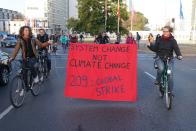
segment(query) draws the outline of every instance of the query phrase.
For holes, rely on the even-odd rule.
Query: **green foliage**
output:
[[[113,32],[117,32],[117,24],[118,20],[117,13],[118,3],[117,5],[118,0],[108,0],[107,3],[107,25],[105,28],[105,0],[78,0],[78,9],[79,17],[78,19],[70,18],[68,21],[68,29],[72,29],[73,31],[84,32],[88,32],[92,34],[97,34],[104,31]],[[122,4],[122,2],[121,1],[120,16],[120,31],[122,34],[127,33],[129,28],[129,24],[128,24],[124,24],[129,21],[129,14],[126,9],[126,6]],[[143,24],[139,25],[140,23],[133,27],[140,28],[142,28]],[[137,22],[144,22],[142,21],[147,19],[138,19],[139,21]],[[141,14],[138,14],[139,17],[141,17]]]
[[[123,26],[129,30],[131,30],[131,18],[133,23],[132,29],[137,31],[140,30],[144,30],[145,29],[145,25],[148,24],[148,20],[142,13],[138,12],[136,12],[132,18],[131,14],[132,15],[130,11],[129,15],[129,19],[128,20],[123,22]]]

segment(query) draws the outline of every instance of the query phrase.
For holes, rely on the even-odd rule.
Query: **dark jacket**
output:
[[[173,36],[171,36],[168,40],[164,40],[163,37],[162,37],[155,42],[156,43],[149,45],[151,46],[148,46],[149,49],[157,53],[157,55],[161,58],[168,57],[173,58],[173,54],[174,50],[177,56],[182,56],[182,55],[176,40],[175,40]]]
[[[40,42],[44,43],[50,40],[49,39],[49,38],[47,34],[42,35],[44,36],[38,35],[37,34],[37,38]]]
[[[37,39],[42,43],[48,42],[49,40],[49,38],[47,34],[44,34],[42,37],[39,33],[39,35],[37,35]],[[43,48],[39,48],[40,51],[45,50],[47,51],[47,47]]]
[[[134,38],[133,37],[129,37],[129,35],[126,39],[126,44],[135,44],[136,42]]]

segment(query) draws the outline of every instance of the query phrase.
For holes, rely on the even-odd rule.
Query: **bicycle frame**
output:
[[[38,56],[39,70],[39,71],[45,75],[46,77],[47,75],[47,71],[45,66],[47,66],[48,57],[46,52],[42,51],[40,51]]]
[[[168,67],[170,59],[166,58],[168,59],[164,60],[164,71],[162,75],[162,80],[161,85],[164,90],[162,91],[166,92],[169,91],[168,82],[169,82],[169,78],[168,78],[171,73],[171,70],[169,70],[169,67]]]
[[[32,70],[31,69],[26,67],[22,67],[19,75],[21,76],[22,80],[24,85],[27,90],[31,88],[32,84],[32,79],[33,81],[32,77],[33,79],[31,71],[32,73]]]
[[[171,70],[169,69],[169,65],[170,59],[168,58],[165,60],[163,60],[164,64],[164,71],[162,75],[162,80],[160,89],[162,93],[162,97],[163,97],[165,93],[166,102],[166,106],[168,110],[170,110],[172,105],[172,96],[171,91],[169,87],[169,78],[170,80],[169,76],[171,75]]]

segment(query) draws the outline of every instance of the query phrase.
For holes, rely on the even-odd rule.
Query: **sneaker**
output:
[[[169,96],[175,97],[174,96],[173,92],[168,92]]]
[[[48,72],[48,77],[50,75],[51,71],[51,69],[49,69]]]
[[[160,85],[159,89],[160,93],[160,97],[163,98],[164,94],[164,91]]]
[[[155,85],[159,85],[160,83],[160,82],[156,80],[154,83]]]
[[[23,96],[24,94],[24,89],[22,89],[20,93],[20,96]]]
[[[43,82],[43,76],[41,76],[40,81]]]
[[[38,83],[39,81],[39,77],[37,75],[34,79],[34,83]]]

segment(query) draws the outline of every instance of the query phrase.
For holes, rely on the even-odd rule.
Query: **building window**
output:
[[[12,19],[15,19],[14,14],[12,14]]]
[[[7,19],[9,19],[9,13],[7,13]]]
[[[48,14],[46,13],[43,15],[46,17],[48,17]]]

